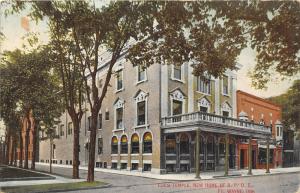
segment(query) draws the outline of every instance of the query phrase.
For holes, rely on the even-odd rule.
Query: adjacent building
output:
[[[281,167],[283,162],[282,160],[283,154],[283,129],[281,117],[281,107],[267,100],[239,90],[237,92],[237,111],[239,118],[246,121],[268,126],[271,128],[272,135],[271,139],[270,152],[270,167]],[[266,140],[254,139],[251,141],[252,147],[252,168],[266,168]],[[248,141],[241,141],[238,145],[238,158],[239,156],[238,168],[243,168],[247,167],[248,159],[248,155],[247,153],[249,145]]]
[[[98,118],[96,157],[96,167],[128,170],[149,171],[155,173],[178,172],[194,172],[197,161],[202,171],[208,171],[225,170],[229,168],[238,169],[240,161],[238,147],[241,142],[253,139],[265,139],[271,136],[270,128],[265,125],[244,121],[237,118],[237,108],[236,75],[234,71],[227,70],[221,78],[206,77],[202,78],[193,75],[191,65],[187,63],[180,66],[161,64],[156,64],[146,68],[134,66],[124,58],[120,58],[118,62],[114,67],[114,76],[111,80],[109,89],[102,105]],[[52,162],[58,164],[72,165],[72,152],[73,130],[70,117],[65,113],[61,118],[61,122],[56,128],[56,132],[59,138],[55,139],[52,150]],[[88,165],[90,113],[88,110],[82,118],[80,132],[80,165]],[[40,162],[50,162],[49,141],[40,141]],[[100,83],[105,76],[108,66],[105,62],[99,69],[97,76]],[[200,150],[196,151],[196,144],[200,144]],[[201,135],[196,136],[198,130]],[[226,158],[229,164],[226,166]],[[90,107],[86,104],[86,109]]]

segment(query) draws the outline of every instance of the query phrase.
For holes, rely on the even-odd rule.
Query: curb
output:
[[[28,193],[45,193],[60,192],[78,191],[84,190],[88,190],[101,189],[108,188],[112,186],[111,184],[107,184],[102,186],[88,187],[79,188],[75,189],[77,188],[70,189],[64,190],[66,189],[57,189],[45,191],[34,191]],[[8,191],[7,193],[9,193]]]

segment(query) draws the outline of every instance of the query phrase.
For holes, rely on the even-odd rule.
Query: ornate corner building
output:
[[[110,82],[110,86],[98,116],[98,123],[95,167],[128,170],[136,170],[145,172],[162,173],[180,172],[215,171],[241,168],[240,152],[245,141],[269,141],[275,131],[271,131],[269,126],[237,118],[238,111],[236,85],[236,72],[227,70],[221,78],[203,77],[197,77],[192,74],[192,67],[187,63],[180,66],[156,64],[145,69],[132,64],[121,57],[114,67],[114,75]],[[73,130],[70,117],[65,113],[61,118],[61,122],[56,128],[56,132],[59,138],[54,140],[51,159],[54,164],[72,165]],[[80,132],[80,166],[88,165],[90,112],[88,110],[82,118]],[[40,141],[40,162],[50,162],[49,141]],[[104,78],[108,65],[104,62],[97,74],[99,82]],[[251,157],[259,156],[256,152],[248,151]],[[249,158],[248,166],[253,164]],[[89,109],[87,103],[85,108]],[[246,155],[243,164],[247,159]],[[251,150],[252,146],[248,146]]]

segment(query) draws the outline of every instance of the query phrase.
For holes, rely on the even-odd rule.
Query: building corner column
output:
[[[195,155],[195,162],[196,174],[195,178],[200,179],[200,129],[197,129],[196,132],[196,145],[195,152],[196,150]]]
[[[252,136],[249,137],[248,152],[248,175],[252,175]]]

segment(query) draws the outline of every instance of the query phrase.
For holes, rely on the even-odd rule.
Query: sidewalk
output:
[[[106,169],[102,168],[95,168],[95,172],[102,172],[115,174],[126,175],[143,177],[162,180],[166,180],[183,181],[199,180],[200,179],[195,179],[195,173],[187,173],[165,174],[155,174],[148,172],[131,171],[123,170]],[[300,172],[300,167],[293,167],[289,168],[282,168],[270,169],[271,174],[266,174],[264,169],[254,169],[252,170],[252,174],[254,174],[250,176],[272,175],[276,174]],[[225,176],[224,175],[224,171],[220,171],[216,172],[200,172],[200,178],[203,179],[214,179]],[[243,176],[244,177],[249,176],[248,174],[247,176],[248,170],[229,170],[229,176],[227,177],[239,177]],[[72,168],[72,166],[71,165],[67,165],[53,164],[54,167],[68,168]],[[87,166],[80,166],[79,169],[83,170],[87,170]],[[42,163],[37,163],[35,164],[48,166],[50,164]]]
[[[80,182],[85,181],[85,179],[71,179],[55,175],[41,172],[37,171],[29,170],[27,171],[38,173],[47,175],[52,177],[56,179],[42,180],[22,180],[10,181],[6,181],[0,182],[0,187],[5,187],[18,186],[34,185],[47,184],[63,183]],[[26,170],[27,169],[17,168],[18,169],[22,170]],[[1,188],[0,189],[1,191]]]

